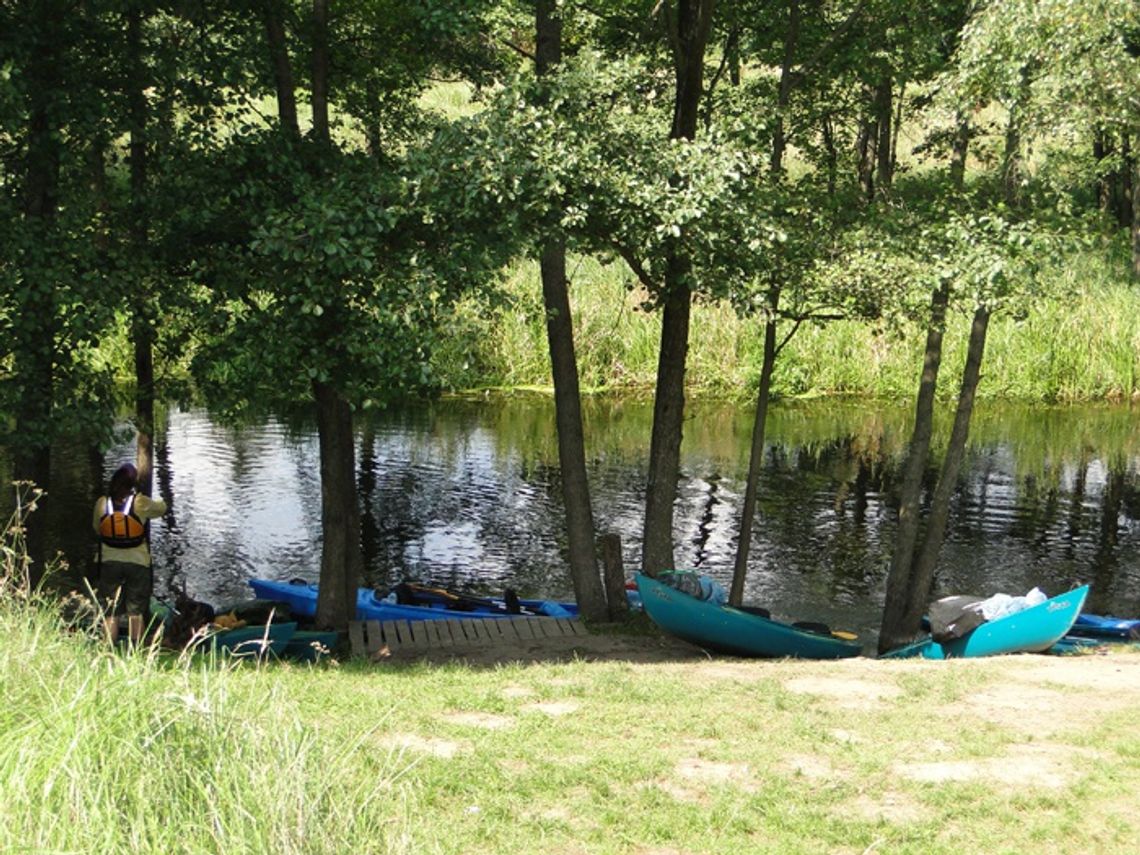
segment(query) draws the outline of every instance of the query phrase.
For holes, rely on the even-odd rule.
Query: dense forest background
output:
[[[1140,346],[1136,290],[1140,269],[1140,11],[1134,0],[937,0],[919,5],[888,0],[597,0],[593,2],[242,0],[35,0],[0,3],[0,428],[18,477],[50,491],[52,443],[63,434],[105,444],[117,409],[133,410],[144,490],[150,486],[155,401],[196,395],[234,418],[275,408],[314,406],[319,424],[324,505],[321,621],[344,624],[359,574],[359,516],[354,500],[353,413],[446,388],[554,383],[574,589],[586,615],[605,615],[582,452],[580,386],[653,394],[643,559],[646,571],[671,566],[671,522],[686,390],[756,398],[754,449],[760,447],[771,394],[865,393],[918,396],[881,646],[902,639],[924,597],[976,394],[1052,399],[1136,397]],[[937,401],[956,399],[955,425],[933,502],[920,520],[917,482],[930,457],[930,418]],[[733,592],[743,583],[756,489],[750,473]]]

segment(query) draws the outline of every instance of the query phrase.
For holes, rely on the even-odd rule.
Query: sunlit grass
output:
[[[1021,319],[1000,311],[991,321],[979,397],[1041,402],[1127,400],[1140,394],[1140,291],[1129,284],[1123,267],[1107,257],[1076,255],[1045,291],[1055,296],[1033,303]],[[538,267],[533,260],[521,260],[506,272],[502,301],[490,305],[474,298],[460,306],[452,319],[449,339],[437,362],[446,386],[453,389],[504,387],[549,387],[551,382]],[[579,372],[584,390],[649,393],[655,381],[660,330],[659,313],[642,309],[644,296],[623,264],[573,257],[570,262],[572,307]],[[782,352],[773,379],[773,392],[786,396],[852,395],[909,400],[916,393],[925,331],[917,326],[889,336],[865,321],[840,321],[801,328]],[[754,394],[762,355],[762,324],[754,318],[741,318],[724,305],[695,303],[692,318],[687,380],[693,394],[750,399]],[[961,310],[951,315],[946,331],[940,393],[945,399],[956,395],[968,334],[970,315]]]

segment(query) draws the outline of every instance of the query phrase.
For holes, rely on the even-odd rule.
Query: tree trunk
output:
[[[1135,281],[1140,281],[1140,157],[1132,156],[1131,161],[1131,186],[1132,220],[1131,229],[1132,243],[1132,273]]]
[[[604,620],[607,615],[606,599],[599,574],[595,543],[595,531],[585,457],[578,376],[566,276],[565,244],[560,240],[551,240],[542,252],[541,267],[544,303],[555,393],[556,418],[563,496],[565,508],[570,568],[575,594],[582,616],[589,620]]]
[[[927,520],[922,545],[911,573],[909,603],[900,628],[904,635],[917,634],[930,597],[937,560],[945,534],[951,500],[965,454],[977,387],[980,380],[990,313],[984,306],[978,306],[973,318],[956,414],[946,454],[936,487]]]
[[[326,146],[330,143],[329,109],[329,55],[328,36],[329,0],[313,0],[312,9],[312,19],[313,35],[311,59],[312,71],[312,129],[314,139],[319,143]]]
[[[828,196],[834,196],[837,191],[838,169],[838,153],[832,121],[830,116],[825,116],[821,123],[821,135],[826,155],[825,163],[826,169]]]
[[[1113,200],[1113,192],[1111,176],[1105,172],[1104,161],[1111,152],[1111,143],[1105,130],[1101,127],[1096,127],[1094,131],[1092,148],[1093,152],[1093,158],[1096,164],[1096,171],[1093,188],[1096,196],[1099,210],[1107,215],[1112,208]]]
[[[893,124],[893,86],[891,78],[887,76],[880,81],[875,92],[876,174],[875,190],[881,195],[889,193],[893,180],[894,163],[892,154],[893,150],[892,144],[893,140],[892,128]]]
[[[66,99],[59,73],[57,31],[65,13],[54,2],[37,5],[36,40],[29,50],[27,98],[28,117],[23,197],[23,211],[26,233],[18,260],[23,280],[12,344],[14,372],[21,384],[15,415],[15,432],[20,438],[13,451],[15,480],[31,482],[44,491],[50,490],[52,422],[56,350],[56,265],[60,263],[53,248],[58,238],[56,227],[61,150],[60,118],[55,112]],[[26,520],[25,545],[30,562],[29,573],[33,585],[41,581],[46,555],[46,515],[41,509]]]
[[[267,43],[272,65],[277,101],[279,122],[289,138],[295,140],[300,139],[300,132],[296,102],[295,87],[283,20],[283,10],[280,0],[265,0],[263,15]]]
[[[145,93],[149,85],[143,54],[142,29],[144,21],[141,7],[136,4],[127,11],[127,61],[131,70],[127,95],[130,134],[129,147],[130,224],[129,238],[139,278],[136,302],[131,307],[136,386],[135,417],[137,434],[136,457],[139,490],[148,496],[152,494],[154,411],[154,379],[153,344],[155,333],[151,318],[154,296],[148,267],[148,222],[146,201],[148,165],[147,137],[148,107]]]
[[[362,559],[360,548],[360,519],[355,488],[355,456],[352,413],[349,404],[335,388],[325,383],[315,382],[314,386],[319,436],[322,509],[322,547],[318,605],[316,619],[319,626],[343,631],[355,615],[356,591],[361,577]]]
[[[343,631],[355,615],[356,590],[362,575],[361,530],[359,506],[356,495],[353,422],[352,409],[340,390],[329,384],[317,381],[313,385],[317,409],[321,467],[322,513],[322,532],[323,538],[317,614],[318,625]],[[328,0],[313,0],[312,83],[313,137],[324,148],[331,145],[328,115],[329,95]],[[325,314],[332,331],[338,327],[330,312]]]
[[[625,577],[620,534],[608,533],[601,538],[602,559],[604,570],[604,585],[608,608],[608,616],[611,621],[620,621],[629,617],[629,603],[625,585]]]
[[[858,179],[865,199],[869,201],[873,199],[875,190],[874,157],[875,123],[861,119],[856,139],[856,166],[858,174]]]
[[[667,297],[663,313],[647,486],[642,563],[643,572],[650,577],[674,567],[672,531],[683,424],[684,386],[691,304],[688,287],[676,287]],[[678,258],[670,258],[668,266],[673,267],[680,263]]]
[[[770,162],[770,171],[775,177],[782,173],[783,158],[786,146],[784,114],[789,103],[792,87],[792,67],[798,42],[800,25],[799,0],[789,0],[789,22],[784,44],[784,53],[782,61],[777,97],[777,101]]]
[[[763,360],[752,432],[749,465],[733,574],[728,602],[736,607],[742,604],[757,498],[759,477],[762,469],[767,410],[769,405],[770,384],[776,357],[776,340],[777,324],[775,313],[778,306],[779,294],[777,290],[771,301],[771,314],[765,325],[765,334]]]
[[[959,190],[963,190],[964,186],[969,144],[971,133],[969,121],[965,113],[959,111],[956,117],[956,128],[952,146],[950,165],[950,176],[953,186]]]
[[[654,420],[650,447],[642,562],[643,571],[650,575],[674,567],[672,530],[683,423],[684,386],[692,296],[688,284],[689,263],[684,253],[683,236],[674,243],[666,258],[661,342],[655,392]],[[692,140],[696,135],[702,86],[704,58],[715,0],[677,0],[676,8],[669,7],[669,29],[673,52],[676,88],[670,138]]]
[[[1132,136],[1126,133],[1121,135],[1121,164],[1115,172],[1114,177],[1114,198],[1117,221],[1120,226],[1127,228],[1135,224],[1135,215],[1133,207],[1133,202],[1137,171],[1137,158],[1132,149]]]
[[[540,266],[547,333],[555,395],[556,421],[571,578],[581,614],[588,620],[606,620],[608,613],[605,592],[600,579],[595,544],[596,538],[586,466],[579,383],[566,271],[566,251],[563,239],[551,238],[541,252]],[[561,21],[555,0],[539,0],[536,4],[536,74],[547,75],[561,59]]]
[[[1005,137],[1001,171],[1002,184],[1005,201],[1012,207],[1018,206],[1021,196],[1021,185],[1023,174],[1021,152],[1021,136],[1022,104],[1028,96],[1030,70],[1027,65],[1021,69],[1020,84],[1014,102],[1010,108]]]
[[[915,421],[902,480],[896,539],[887,580],[885,605],[879,640],[879,651],[884,652],[911,640],[902,627],[909,601],[910,575],[919,527],[919,509],[923,476],[928,461],[933,427],[933,409],[942,348],[943,330],[949,298],[949,285],[942,285],[932,296],[930,325],[927,334],[923,371],[916,403]]]

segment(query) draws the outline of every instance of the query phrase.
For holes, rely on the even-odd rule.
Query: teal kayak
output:
[[[294,621],[263,625],[253,625],[230,629],[225,629],[210,633],[205,640],[215,649],[235,657],[260,658],[270,655],[280,657],[297,631],[297,625]]]
[[[859,656],[863,646],[848,633],[834,634],[822,627],[808,630],[739,609],[697,598],[639,573],[636,582],[644,612],[665,632],[701,647],[719,652],[748,657],[822,659],[835,659]]]
[[[969,658],[1027,652],[1043,652],[1049,650],[1068,634],[1083,606],[1089,590],[1087,584],[1024,610],[983,623],[960,638],[943,643],[927,638],[882,654],[879,658],[906,658],[919,657],[930,659]]]
[[[304,662],[315,662],[327,657],[336,651],[340,638],[339,633],[335,631],[297,630],[289,639],[281,654],[284,658]]]

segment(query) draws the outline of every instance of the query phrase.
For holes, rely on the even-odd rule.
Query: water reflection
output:
[[[553,408],[545,398],[514,398],[491,401],[455,400],[379,416],[359,426],[358,479],[367,582],[384,587],[406,576],[491,593],[508,585],[535,595],[569,598]],[[937,582],[942,591],[1022,593],[1037,585],[1054,594],[1080,581],[1093,584],[1090,609],[1140,615],[1138,428],[1128,409],[1096,408],[1053,410],[982,407],[954,500]],[[778,406],[771,415],[746,597],[783,615],[819,618],[865,631],[876,629],[893,538],[896,476],[909,433],[909,408],[827,403]],[[245,596],[248,576],[317,578],[319,565],[320,493],[317,439],[312,425],[271,420],[241,429],[223,427],[202,411],[172,408],[157,439],[156,486],[172,509],[152,534],[159,592],[183,583],[191,594],[212,601]],[[676,517],[678,566],[697,567],[729,584],[752,424],[748,408],[697,403],[686,423]],[[585,412],[591,486],[598,529],[621,533],[628,568],[638,564],[650,403],[590,401]],[[91,499],[96,493],[91,455],[82,448],[57,451],[49,521],[60,547],[83,569],[92,546],[87,531]],[[100,483],[134,450],[126,440],[98,461]],[[940,425],[938,441],[944,442],[949,425]]]

